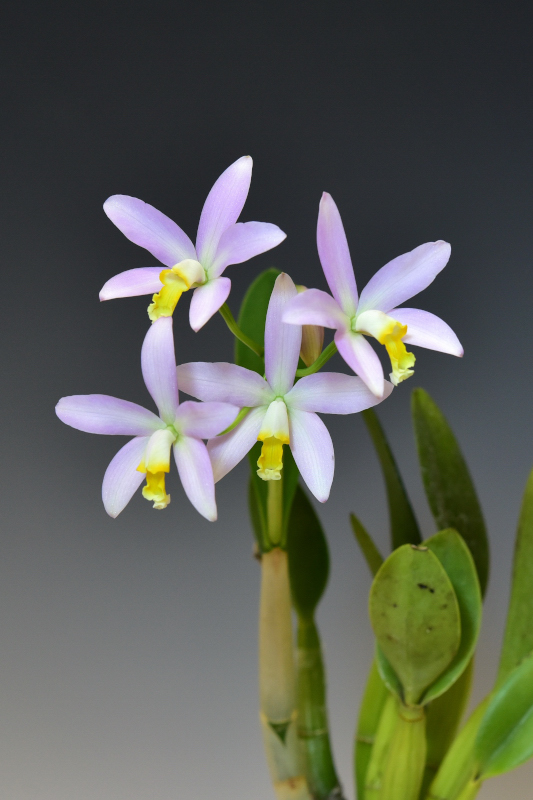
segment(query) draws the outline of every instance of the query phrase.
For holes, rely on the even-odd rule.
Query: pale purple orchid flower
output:
[[[159,411],[159,416],[135,403],[104,395],[81,395],[62,398],[56,406],[57,416],[65,423],[79,430],[92,433],[135,436],[114,456],[107,469],[103,481],[102,496],[105,509],[111,517],[116,517],[126,506],[145,477],[148,484],[143,488],[143,497],[152,501],[155,509],[165,508],[171,500],[165,489],[165,475],[170,469],[170,452],[173,447],[177,468],[184,489],[192,505],[208,520],[213,521],[217,518],[213,472],[206,446],[202,439],[208,439],[224,430],[234,421],[239,409],[232,405],[221,402],[200,403],[189,401],[179,404],[172,322],[172,318],[162,318],[149,328],[142,347],[141,362],[144,381]]]
[[[160,211],[136,198],[124,195],[114,195],[104,202],[104,212],[127,238],[147,250],[164,264],[166,269],[157,266],[133,269],[121,273],[108,280],[100,292],[100,300],[149,294],[155,295],[148,309],[149,317],[154,321],[162,316],[171,316],[182,293],[194,288],[189,315],[191,326],[196,332],[219,310],[229,295],[232,281],[222,275],[227,266],[244,262],[279,245],[287,235],[275,224],[257,222],[237,223],[249,191],[253,163],[251,157],[246,156],[239,159],[224,171],[214,184],[204,204],[200,218],[195,246],[179,226]]]
[[[365,336],[371,336],[386,347],[392,366],[391,380],[394,386],[412,375],[415,357],[404,348],[406,343],[458,356],[463,356],[463,349],[455,333],[443,320],[431,313],[418,309],[397,307],[426,288],[449,261],[451,249],[449,244],[443,241],[426,243],[390,261],[376,273],[358,296],[355,278],[347,241],[339,211],[331,196],[324,192],[320,204],[317,231],[318,252],[325,276],[333,297],[322,290],[310,289],[294,298],[284,312],[283,320],[294,325],[318,325],[335,329],[335,343],[340,354],[377,397],[383,396],[385,385],[383,371],[379,358]]]
[[[225,402],[251,409],[242,421],[230,432],[209,440],[207,444],[216,483],[237,465],[259,439],[263,444],[258,464],[258,475],[265,480],[279,480],[281,476],[283,444],[289,445],[299,470],[309,489],[320,502],[325,502],[329,495],[334,473],[334,452],[330,434],[317,413],[349,414],[358,412],[377,404],[392,392],[392,385],[386,381],[382,399],[375,398],[360,378],[337,373],[315,374],[302,378],[294,385],[302,338],[301,327],[282,323],[282,316],[287,305],[298,293],[289,275],[281,273],[277,278],[269,303],[265,328],[265,379],[255,372],[233,364],[196,362],[179,365],[177,369],[179,383],[183,391],[202,400]]]

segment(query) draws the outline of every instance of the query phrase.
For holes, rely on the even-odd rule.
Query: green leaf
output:
[[[382,712],[389,693],[379,673],[375,659],[374,658],[371,668],[360,707],[354,753],[357,794],[358,800],[364,800],[365,789],[367,772],[378,727]]]
[[[452,798],[456,800],[461,797],[461,793],[476,775],[476,763],[474,757],[474,745],[481,720],[487,707],[489,698],[485,698],[472,713],[453,741],[444,758],[428,793],[428,798]]]
[[[365,528],[357,517],[353,513],[349,516],[355,537],[364,556],[368,566],[374,577],[383,563],[384,559]]]
[[[455,528],[466,542],[473,556],[483,595],[486,589],[489,567],[489,553],[487,535],[481,509],[471,477],[454,435],[442,413],[428,394],[423,389],[415,389],[412,394],[412,412],[422,476],[428,501],[438,529]]]
[[[533,653],[511,672],[498,690],[492,695],[477,734],[475,749],[481,780],[509,771],[523,763],[533,755]]]
[[[514,557],[511,596],[500,662],[497,686],[533,649],[533,488],[533,470],[526,485],[518,526]]]
[[[461,639],[459,649],[454,658],[441,676],[430,686],[423,699],[425,704],[441,695],[454,684],[470,662],[475,650],[481,625],[482,613],[482,598],[476,571],[471,553],[460,535],[454,529],[448,529],[435,535],[424,543],[437,557],[444,568],[452,584],[459,605],[461,624]]]
[[[403,698],[408,705],[417,704],[423,693],[451,663],[460,647],[461,629],[459,606],[451,582],[437,557],[429,549],[408,545],[404,545],[392,553],[377,573],[371,589],[369,607],[371,623],[381,651],[391,666],[401,683]]]
[[[289,561],[289,572],[293,604],[299,616],[304,619],[309,620],[313,618],[315,609],[326,587],[329,571],[329,556],[327,544],[320,522],[310,502],[302,488],[298,486],[295,493],[289,520],[287,546]]]
[[[427,751],[425,775],[421,797],[425,797],[427,789],[434,778],[440,765],[452,743],[467,705],[471,689],[473,674],[473,660],[472,658],[467,667],[454,684],[434,701],[430,703],[427,711],[426,728]]]
[[[274,268],[270,268],[260,274],[249,287],[241,304],[238,320],[238,324],[242,331],[262,347],[264,344],[264,332],[267,309],[274,283],[280,272]],[[239,340],[235,340],[235,363],[263,375],[264,371],[264,361]]]
[[[395,460],[378,417],[373,409],[367,409],[361,413],[373,442],[381,467],[385,482],[390,521],[392,550],[404,544],[419,544],[421,540],[420,530]]]

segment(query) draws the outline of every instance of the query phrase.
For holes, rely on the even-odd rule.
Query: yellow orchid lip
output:
[[[283,466],[283,445],[290,443],[288,417],[286,404],[280,397],[271,402],[265,415],[261,429],[258,435],[258,440],[263,442],[261,453],[257,463],[258,468],[257,475],[264,480],[280,480]]]
[[[391,360],[392,372],[389,379],[395,386],[412,376],[416,357],[406,349],[403,339],[407,333],[408,327],[383,312],[373,310],[364,312],[356,318],[355,331],[372,336],[380,343],[384,345]]]
[[[170,472],[170,449],[176,439],[176,435],[171,429],[167,428],[156,431],[150,438],[143,459],[137,468],[139,472],[145,473],[147,482],[142,491],[143,497],[148,500],[153,501],[153,508],[160,510],[166,508],[170,502],[170,495],[166,494],[165,481],[165,473]]]
[[[159,277],[164,287],[157,293],[153,295],[152,302],[148,308],[148,315],[152,322],[163,316],[172,316],[181,295],[188,290],[205,282],[206,274],[204,268],[199,262],[192,259],[187,259],[168,269],[162,270]]]
[[[260,456],[257,462],[258,469],[257,473],[260,478],[266,481],[281,479],[281,471],[283,467],[283,442],[276,437],[267,437],[263,442]]]
[[[149,472],[146,473],[147,484],[143,487],[142,492],[144,498],[153,502],[153,509],[161,510],[167,507],[170,502],[170,495],[166,494],[165,481],[165,472],[161,471],[155,473]]]

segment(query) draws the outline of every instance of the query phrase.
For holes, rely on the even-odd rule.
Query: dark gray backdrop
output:
[[[416,2],[131,2],[7,3],[2,20],[2,113],[3,413],[3,531],[0,543],[0,690],[1,702],[0,795],[8,800],[161,800],[214,797],[265,800],[271,797],[256,717],[256,621],[259,570],[252,556],[242,466],[218,486],[219,523],[206,523],[186,502],[175,473],[170,476],[171,506],[160,514],[138,495],[115,522],[106,516],[99,498],[103,471],[122,441],[75,432],[56,420],[53,407],[62,394],[101,392],[147,403],[138,356],[147,325],[145,297],[98,304],[100,286],[117,271],[154,263],[153,258],[126,240],[102,213],[102,202],[113,192],[138,196],[166,212],[193,237],[205,195],[220,172],[242,154],[254,156],[254,176],[243,218],[277,222],[289,239],[273,253],[227,271],[234,283],[229,305],[235,310],[250,279],[272,263],[307,285],[325,288],[316,252],[315,227],[320,194],[329,190],[341,208],[360,287],[387,260],[426,241],[442,238],[452,242],[451,264],[416,303],[442,316],[454,327],[466,348],[463,360],[418,349],[416,375],[383,406],[381,413],[427,534],[433,530],[418,477],[409,418],[409,393],[414,385],[424,385],[444,409],[462,443],[484,504],[493,548],[493,568],[476,676],[478,697],[492,685],[505,614],[514,530],[523,485],[533,461],[532,376],[533,191],[532,18],[526,3]],[[361,419],[329,419],[338,459],[331,500],[318,510],[331,538],[332,579],[320,616],[329,671],[333,737],[347,791],[351,794],[351,736],[372,645],[365,604],[370,580],[348,529],[348,512],[354,509],[385,548],[387,520],[379,471]],[[187,297],[175,316],[177,361],[231,359],[232,343],[219,317],[195,335],[187,325]],[[533,777],[530,765],[509,778],[488,783],[480,797],[524,797]]]

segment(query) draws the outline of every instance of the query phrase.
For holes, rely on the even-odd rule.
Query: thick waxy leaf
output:
[[[456,800],[461,797],[466,800],[467,796],[462,794],[466,786],[477,776],[476,762],[474,756],[474,746],[480,723],[487,707],[489,698],[485,698],[472,713],[455,738],[446,754],[434,780],[430,786],[427,798],[452,798]]]
[[[329,572],[329,556],[327,544],[320,522],[302,487],[297,486],[291,508],[288,527],[287,547],[289,559],[289,572],[293,604],[300,618],[310,621],[326,586]]]
[[[426,728],[427,751],[426,766],[421,797],[425,798],[427,789],[433,780],[441,763],[449,749],[454,739],[460,722],[466,708],[471,689],[473,674],[473,658],[457,681],[443,694],[430,704],[427,711]]]
[[[383,563],[384,559],[365,528],[357,517],[353,513],[349,516],[355,537],[364,556],[371,573],[375,576],[377,572]]]
[[[453,660],[459,648],[461,636],[461,628],[459,606],[451,582],[437,557],[429,549],[408,545],[404,545],[390,555],[378,572],[372,586],[369,605],[371,622],[381,651],[401,682],[403,698],[407,704],[417,704],[425,690],[432,685]]]
[[[422,476],[428,501],[438,529],[455,528],[466,542],[473,556],[483,595],[487,585],[489,565],[489,553],[486,529],[479,502],[468,469],[456,440],[446,420],[437,406],[427,393],[421,389],[415,389],[412,395],[412,412]]]
[[[395,460],[376,412],[372,409],[367,409],[361,413],[368,429],[378,456],[385,481],[390,521],[392,550],[404,544],[417,544],[421,542],[421,537],[418,525]]]
[[[238,319],[238,325],[242,331],[260,346],[264,346],[264,334],[266,315],[271,293],[276,279],[280,273],[277,269],[271,268],[261,273],[253,282],[248,289],[242,302]],[[235,340],[235,364],[257,372],[262,376],[264,373],[264,361],[260,358],[242,342]]]
[[[533,470],[526,485],[518,526],[514,557],[511,595],[498,676],[498,685],[533,649]]]
[[[482,598],[476,571],[472,556],[464,541],[455,530],[449,529],[436,534],[424,543],[437,557],[444,568],[452,584],[459,606],[461,622],[461,639],[459,649],[453,660],[436,682],[432,684],[424,696],[423,701],[427,703],[441,695],[454,684],[470,662],[475,650],[482,620]]]
[[[491,698],[478,731],[475,747],[476,756],[480,766],[480,777],[484,779],[507,772],[523,763],[533,755],[533,653],[510,673],[504,682]]]

